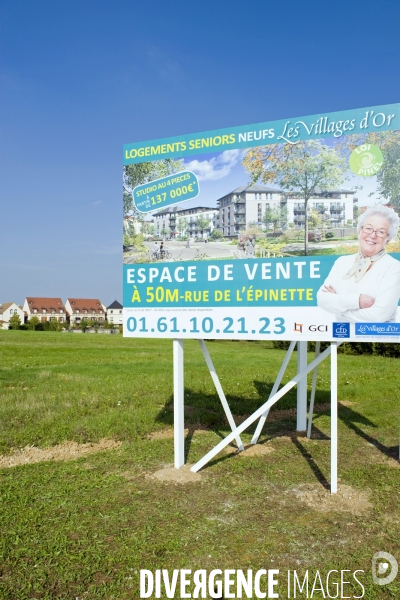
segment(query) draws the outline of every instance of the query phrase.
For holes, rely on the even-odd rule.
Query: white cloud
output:
[[[200,181],[213,180],[221,179],[227,176],[240,160],[242,151],[237,149],[235,150],[228,150],[223,152],[219,155],[208,160],[201,161],[197,160],[193,160],[185,163],[185,168],[195,173]]]

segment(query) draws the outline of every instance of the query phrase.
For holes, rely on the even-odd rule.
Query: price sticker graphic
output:
[[[197,197],[200,191],[198,181],[196,175],[189,171],[184,171],[176,174],[170,175],[154,181],[135,187],[133,191],[133,198],[136,209],[142,213],[146,213],[165,208],[167,206],[189,200]]]

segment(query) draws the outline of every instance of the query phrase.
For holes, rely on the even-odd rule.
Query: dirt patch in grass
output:
[[[15,450],[7,455],[0,455],[0,468],[6,468],[52,460],[57,461],[65,461],[77,459],[84,455],[106,450],[115,449],[119,448],[123,442],[107,439],[103,439],[96,443],[90,443],[80,444],[76,442],[67,441],[53,447],[41,449],[33,446],[28,446],[22,449]]]
[[[330,491],[317,484],[300,484],[300,485],[286,492],[286,494],[294,494],[296,498],[311,508],[319,512],[329,512],[333,511],[346,512],[359,516],[370,510],[372,507],[367,493],[355,489],[347,485],[339,485],[337,494],[331,494]]]
[[[238,453],[238,456],[242,458],[258,456],[263,456],[271,453],[275,451],[271,444],[251,444],[246,446],[245,446],[244,450]]]
[[[146,435],[146,439],[155,440],[170,439],[174,437],[174,429],[172,428],[162,430],[153,432]],[[189,433],[193,434],[206,433],[210,432],[210,430],[203,426],[200,425],[196,426],[197,425],[184,429],[184,433],[186,437]]]
[[[147,477],[164,483],[183,484],[196,483],[202,480],[201,474],[190,471],[191,465],[187,464],[178,469],[171,466],[166,467],[157,471],[150,475],[147,475]]]

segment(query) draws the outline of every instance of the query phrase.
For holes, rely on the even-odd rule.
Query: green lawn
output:
[[[365,570],[359,577],[365,588],[365,599],[400,598],[400,576],[391,584],[380,587],[371,582],[371,557],[377,551],[391,552],[400,561],[400,469],[397,460],[399,436],[399,360],[375,356],[339,355],[339,478],[350,498],[344,504],[334,499],[330,512],[321,510],[329,481],[329,361],[320,365],[316,403],[323,406],[316,414],[312,441],[294,435],[296,400],[295,390],[276,405],[260,439],[263,454],[249,456],[223,452],[201,471],[199,482],[176,485],[156,480],[150,475],[173,462],[173,439],[147,435],[172,427],[172,341],[125,339],[119,336],[40,332],[0,331],[0,453],[6,455],[28,446],[46,448],[68,441],[93,444],[105,438],[122,442],[120,448],[86,455],[75,460],[39,462],[0,470],[0,598],[9,600],[32,599],[112,599],[139,598],[138,577],[139,569],[279,569],[284,575],[277,591],[286,599],[285,582],[287,569],[326,575],[330,569]],[[266,400],[285,353],[265,342],[212,342],[207,344],[234,416],[244,418]],[[185,393],[188,463],[194,463],[230,431],[197,342],[185,343]],[[345,587],[349,597],[360,595],[360,586],[353,584]],[[357,498],[367,498],[371,507],[356,509]],[[283,383],[295,373],[295,355]],[[247,444],[251,438],[251,430],[242,437]],[[316,591],[312,598],[324,597]]]

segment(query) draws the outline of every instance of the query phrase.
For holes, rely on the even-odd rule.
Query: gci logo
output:
[[[324,333],[328,331],[328,326],[326,325],[310,325],[308,329],[312,332],[319,332]]]

